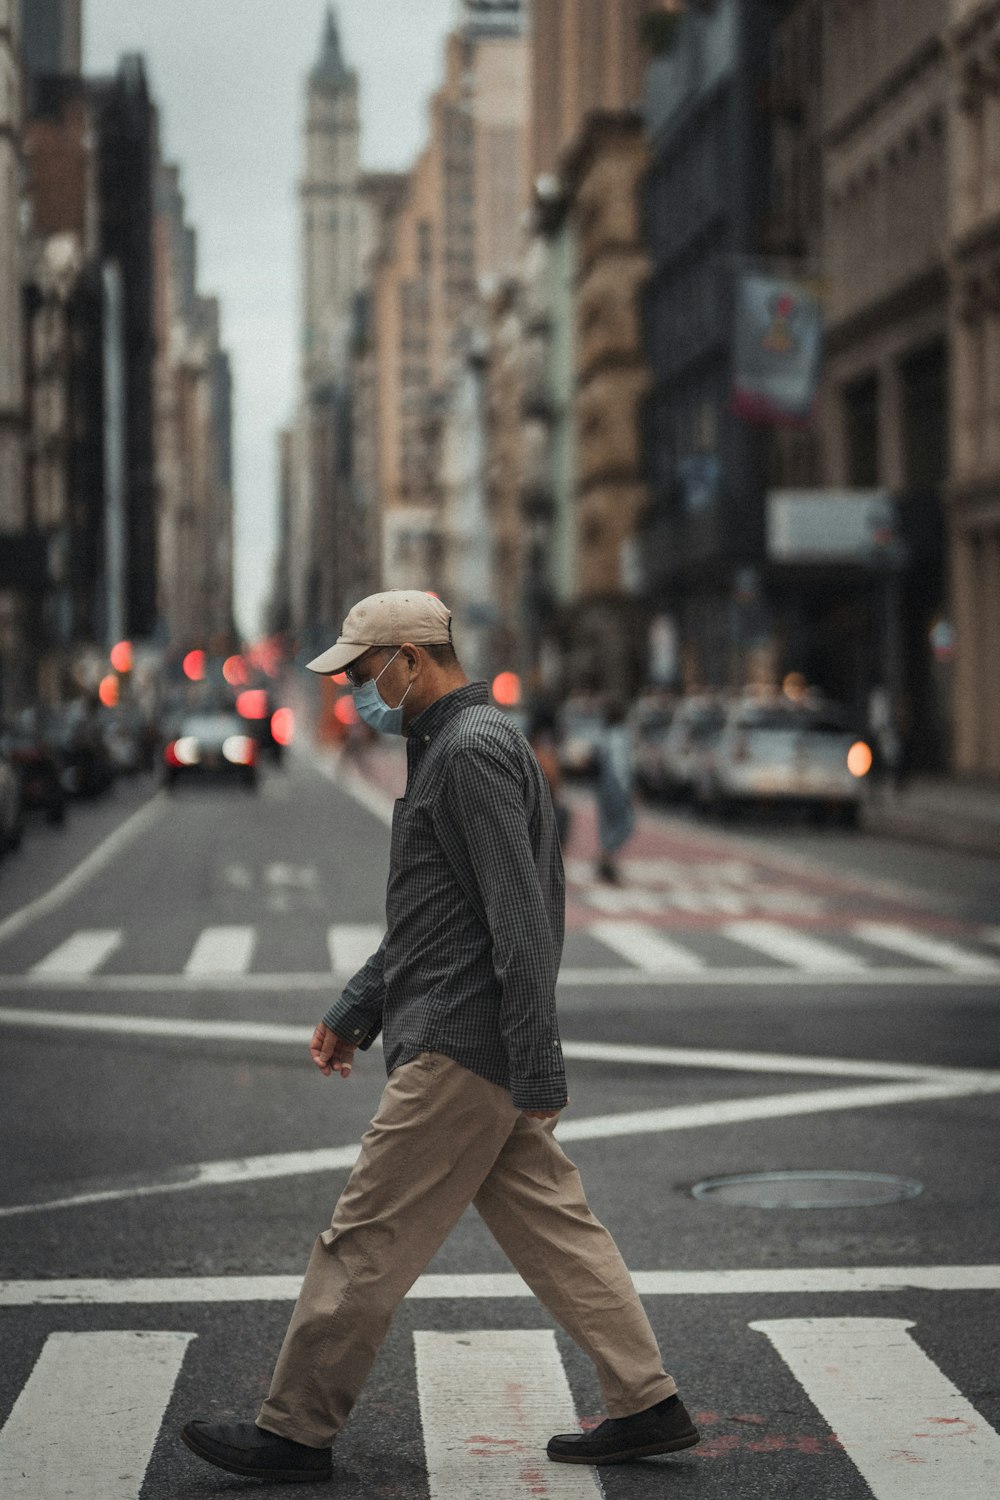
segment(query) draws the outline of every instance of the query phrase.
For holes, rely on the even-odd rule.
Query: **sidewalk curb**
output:
[[[972,822],[930,809],[915,807],[884,807],[870,804],[862,813],[862,827],[865,832],[887,837],[913,841],[996,859],[1000,857],[1000,824],[989,821]]]

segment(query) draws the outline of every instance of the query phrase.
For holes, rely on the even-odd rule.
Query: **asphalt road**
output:
[[[587,1362],[526,1293],[475,1216],[467,1215],[400,1310],[362,1400],[335,1449],[335,1482],[316,1492],[413,1500],[641,1500],[667,1492],[699,1499],[988,1500],[1000,1492],[998,1117],[1000,1094],[1000,863],[855,835],[823,834],[765,819],[725,833],[670,814],[644,815],[616,889],[592,881],[592,811],[581,793],[568,853],[568,934],[558,997],[573,1099],[558,1128],[599,1214],[614,1231],[704,1441],[689,1454],[593,1472],[546,1463],[544,1437],[601,1415],[597,1382]],[[255,1486],[203,1466],[177,1442],[177,1428],[192,1415],[252,1416],[261,1397],[315,1233],[324,1226],[384,1081],[377,1047],[346,1081],[316,1074],[304,1050],[312,1024],[380,929],[390,801],[302,753],[266,775],[259,794],[201,786],[167,797],[146,780],[120,787],[109,801],[76,808],[65,833],[39,828],[0,870],[0,1341],[0,1494],[7,1500],[160,1500],[237,1493]],[[868,1173],[878,1181],[800,1185],[796,1194],[881,1192],[887,1175],[920,1187],[894,1203],[766,1207],[696,1197],[694,1184],[758,1172]]]

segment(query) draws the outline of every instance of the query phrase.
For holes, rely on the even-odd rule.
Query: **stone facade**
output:
[[[952,554],[952,606],[955,637],[954,764],[958,772],[1000,778],[1000,3],[996,0],[951,0],[948,19],[949,102],[952,150],[948,266],[951,289],[951,476],[947,491]]]
[[[441,466],[450,392],[459,388],[481,291],[493,289],[516,269],[521,249],[519,199],[525,180],[524,159],[527,106],[527,49],[519,28],[493,30],[473,22],[452,32],[446,43],[444,80],[430,103],[430,136],[408,177],[406,192],[393,204],[383,224],[372,274],[372,332],[376,377],[382,547],[381,580],[384,587],[430,586],[438,578],[446,549]]]
[[[530,182],[535,183],[539,177],[556,173],[561,159],[574,143],[583,120],[592,111],[615,111],[640,105],[647,59],[641,47],[640,22],[649,0],[618,0],[612,5],[603,0],[534,0],[532,20],[532,103],[529,157]]]
[[[21,78],[18,0],[0,0],[0,527],[6,532],[20,527],[24,517],[23,450],[24,388],[21,295],[22,252],[20,224],[21,169],[20,150],[21,105]]]
[[[939,768],[947,758],[949,683],[932,650],[932,634],[946,608],[946,575],[941,496],[948,469],[947,369],[948,123],[947,0],[915,0],[902,7],[891,0],[826,0],[824,7],[824,161],[827,349],[824,430],[827,481],[834,486],[885,487],[897,498],[900,534],[885,558],[866,615],[855,620],[855,634],[875,639],[871,684],[887,694],[912,768]]]
[[[200,645],[220,654],[233,646],[233,511],[231,437],[231,374],[227,355],[221,346],[218,301],[200,295],[197,287],[196,236],[186,218],[178,167],[162,163],[158,172],[155,225],[157,309],[156,433],[158,500],[159,611],[168,645],[179,652]]]
[[[0,0],[0,662],[0,710],[7,711],[19,705],[27,688],[27,623],[16,577],[18,569],[11,538],[23,528],[25,517],[24,441],[25,418],[24,347],[21,288],[22,254],[20,223],[21,170],[19,136],[22,106],[18,0]]]

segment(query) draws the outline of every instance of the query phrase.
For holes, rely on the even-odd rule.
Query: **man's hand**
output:
[[[351,1074],[356,1045],[345,1041],[320,1022],[315,1028],[310,1045],[310,1053],[314,1062],[325,1076],[329,1076],[333,1072],[339,1072],[343,1079]]]

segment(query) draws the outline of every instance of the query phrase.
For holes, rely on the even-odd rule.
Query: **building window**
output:
[[[877,486],[879,481],[878,402],[879,391],[878,377],[872,374],[847,386],[844,391],[844,416],[848,482],[851,486],[869,488]]]

